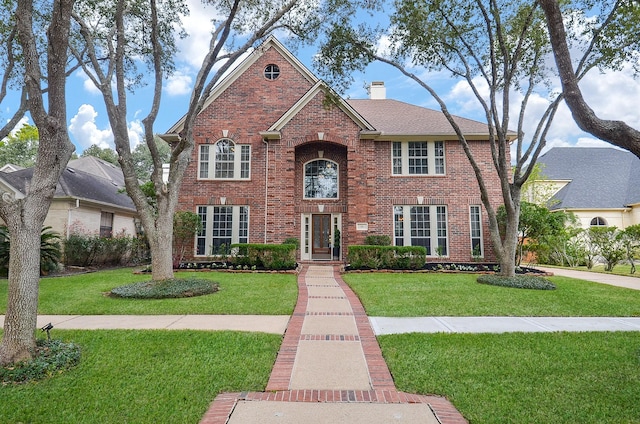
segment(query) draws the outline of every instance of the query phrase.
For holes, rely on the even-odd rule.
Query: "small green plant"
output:
[[[138,299],[156,299],[192,297],[205,295],[217,292],[219,288],[219,284],[208,280],[189,278],[176,278],[167,280],[153,281],[148,281],[117,287],[111,290],[109,294],[114,297]]]
[[[369,235],[365,237],[365,245],[371,245],[390,246],[391,244],[391,238],[387,235]]]
[[[41,274],[45,274],[58,268],[62,254],[61,251],[60,237],[58,233],[52,230],[50,226],[42,227],[40,239],[41,239],[40,250]],[[10,253],[10,241],[9,232],[6,226],[0,226],[0,267],[7,267],[9,263]]]
[[[477,281],[479,283],[504,287],[528,289],[541,290],[555,290],[556,286],[550,281],[542,277],[527,275],[519,275],[512,277],[506,277],[498,275],[485,274],[478,276]]]
[[[289,237],[284,240],[282,244],[291,244],[296,246],[296,248],[298,248],[300,243],[299,244],[299,239],[294,237]]]
[[[45,379],[59,373],[72,368],[79,363],[81,355],[81,351],[78,345],[71,343],[66,343],[60,340],[50,340],[38,339],[36,342],[36,351],[33,359],[10,365],[10,366],[0,368],[0,382],[2,385],[23,383]]]

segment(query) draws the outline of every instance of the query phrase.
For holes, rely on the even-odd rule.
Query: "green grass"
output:
[[[0,387],[0,423],[138,423],[198,423],[217,394],[221,392],[252,391],[264,391],[281,341],[281,336],[253,333],[227,332],[168,331],[60,331],[55,335],[79,344],[83,350],[79,366],[57,376],[37,383]]]
[[[603,424],[640,423],[640,336],[635,332],[615,333],[473,334],[410,334],[380,336],[379,342],[399,390],[411,393],[445,395],[471,423],[493,424],[506,423]]]
[[[220,291],[210,295],[177,299],[149,299],[141,300],[112,298],[103,295],[115,287],[138,282],[151,280],[149,275],[133,275],[131,269],[118,269],[71,276],[40,279],[39,314],[64,314],[97,315],[120,314],[131,315],[180,314],[239,314],[288,315],[292,313],[297,299],[296,274],[264,273],[196,272],[175,272],[176,278],[198,278],[209,279],[220,283]],[[7,298],[7,280],[0,280],[0,314],[5,313]]]
[[[476,283],[477,275],[467,274],[423,273],[348,273],[342,277],[358,295],[369,316],[405,317],[418,316],[640,316],[640,291],[616,287],[563,277],[554,277],[548,278],[557,286],[557,290],[531,290],[499,287]]]

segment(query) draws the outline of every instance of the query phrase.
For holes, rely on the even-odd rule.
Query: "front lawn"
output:
[[[281,336],[256,333],[180,331],[122,331],[118,330],[74,331],[55,330],[55,337],[71,340],[82,347],[82,357],[78,366],[55,377],[36,383],[0,387],[0,423],[88,423],[198,423],[217,394],[221,392],[264,391],[281,342]]]
[[[220,283],[219,291],[211,295],[177,299],[146,299],[142,300],[113,298],[105,296],[112,288],[133,283],[150,280],[150,275],[134,275],[131,269],[119,269],[69,276],[40,279],[39,314],[56,315],[109,315],[202,314],[237,314],[290,315],[293,311],[297,297],[296,274],[264,273],[198,272],[175,272],[176,278],[199,278],[208,279]],[[0,280],[0,314],[5,314],[7,297],[7,280]]]
[[[515,334],[408,334],[379,336],[379,342],[398,389],[409,393],[445,395],[471,423],[494,424],[506,423],[603,424],[638,423],[640,418],[640,337],[637,332],[593,333],[561,333]]]
[[[557,290],[531,290],[500,287],[476,283],[477,275],[471,274],[425,273],[381,273],[344,273],[343,278],[360,298],[369,316],[394,317],[435,316],[640,316],[640,291],[616,287],[563,277],[548,278],[557,286]]]

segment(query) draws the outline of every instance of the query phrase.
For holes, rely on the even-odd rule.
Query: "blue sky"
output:
[[[186,110],[191,88],[203,54],[207,50],[211,11],[203,8],[202,3],[196,0],[188,0],[192,7],[192,14],[184,21],[190,37],[180,42],[180,52],[177,58],[177,72],[164,85],[162,102],[155,128],[156,133],[163,133],[177,121]],[[77,72],[69,78],[68,110],[69,130],[78,154],[91,145],[96,144],[102,147],[113,147],[113,139],[101,96],[82,72]],[[630,66],[620,71],[601,74],[596,70],[587,76],[581,84],[586,99],[598,115],[604,118],[623,120],[636,128],[640,128],[640,81],[633,79]],[[387,97],[430,108],[440,109],[434,99],[422,88],[387,65],[373,63],[364,73],[354,74],[355,82],[343,96],[353,98],[367,98],[366,86],[373,81],[385,81]],[[446,101],[451,112],[460,116],[484,121],[479,105],[466,84],[452,80],[447,74],[431,74],[426,77]],[[557,115],[548,138],[548,146],[611,146],[579,130],[573,121],[567,108],[563,105]],[[147,113],[151,99],[151,87],[137,89],[135,95],[129,95],[129,125],[132,145],[142,142],[142,119]],[[294,51],[299,60],[313,71],[312,60],[317,48],[310,47]],[[545,98],[533,97],[529,106],[532,111],[542,112],[546,106]],[[515,129],[519,98],[513,96],[512,113],[513,127]],[[532,126],[536,119],[534,115],[524,133],[533,133]],[[3,114],[10,114],[10,108],[4,108]]]

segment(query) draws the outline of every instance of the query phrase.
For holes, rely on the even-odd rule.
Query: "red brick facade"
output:
[[[387,235],[394,239],[394,205],[446,205],[448,252],[447,258],[440,258],[432,252],[432,260],[471,261],[470,220],[469,205],[481,205],[480,195],[472,169],[455,136],[444,141],[446,164],[445,175],[429,176],[392,176],[392,143],[382,137],[363,138],[362,133],[364,120],[355,118],[345,104],[327,106],[324,102],[324,92],[310,74],[276,42],[270,41],[236,70],[230,83],[224,84],[198,118],[194,132],[196,145],[192,162],[184,177],[178,209],[198,212],[198,206],[248,206],[248,243],[279,243],[293,236],[301,241],[300,260],[331,259],[324,254],[314,254],[314,243],[323,238],[331,243],[336,229],[341,233],[341,259],[345,259],[349,245],[363,244],[367,235]],[[212,162],[215,143],[224,138],[232,140],[236,146],[235,155],[241,145],[250,145],[250,178],[241,180],[199,179],[200,145],[209,144]],[[338,198],[322,199],[306,199],[304,169],[306,162],[323,159],[338,165]],[[488,142],[477,141],[472,144],[477,161],[492,167]],[[482,207],[484,260],[493,260],[485,213]],[[280,76],[275,79],[265,79],[264,72],[269,63],[279,66]],[[495,181],[487,183],[494,188],[491,194],[498,204],[500,185]],[[329,226],[323,234],[313,232],[328,222]],[[196,259],[210,253],[206,246],[207,253],[194,251]],[[213,231],[210,220],[208,231]]]

